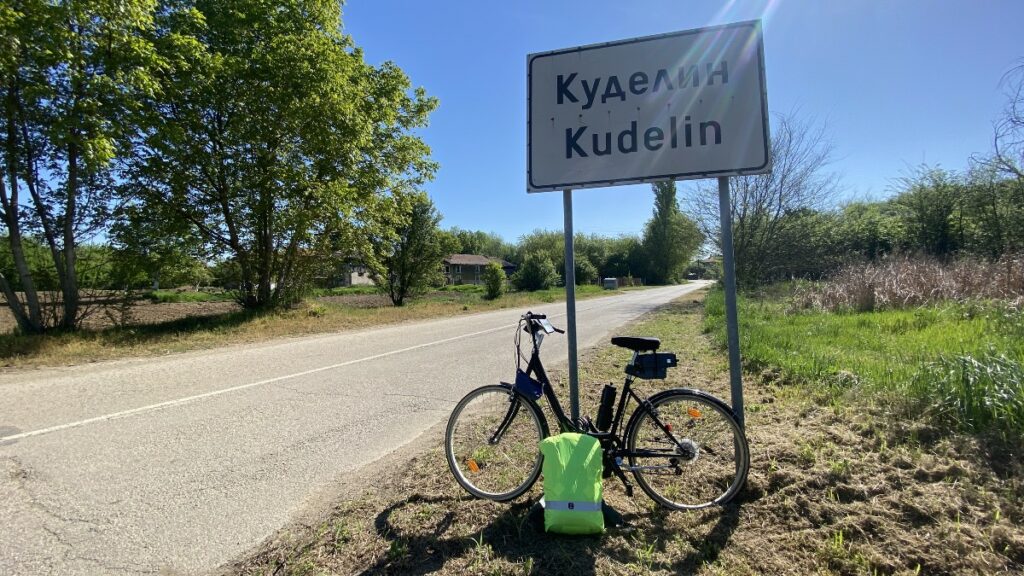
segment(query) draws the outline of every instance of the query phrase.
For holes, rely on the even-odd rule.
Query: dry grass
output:
[[[794,301],[796,308],[862,312],[876,310],[897,309],[934,304],[938,302],[983,299],[1007,301],[1018,307],[1024,302],[1024,254],[1017,254],[993,262],[965,259],[945,264],[936,260],[922,257],[895,257],[878,262],[853,265],[842,270],[827,282],[804,285],[799,288]]]
[[[445,466],[439,428],[430,448],[410,461],[383,462],[373,486],[358,497],[338,502],[323,522],[285,532],[230,571],[242,575],[379,574],[803,574],[968,574],[1017,573],[1024,569],[1021,462],[996,453],[969,436],[937,436],[918,423],[891,423],[875,416],[868,402],[842,409],[818,386],[783,387],[747,378],[747,421],[753,465],[745,492],[729,507],[692,513],[664,513],[638,490],[635,498],[627,498],[616,480],[606,481],[606,499],[631,521],[631,530],[611,530],[599,537],[546,536],[530,519],[529,509],[540,496],[540,485],[511,505],[470,499],[458,487]],[[702,334],[702,305],[689,297],[629,328],[628,333],[660,336],[666,349],[679,353],[680,367],[671,371],[668,381],[647,383],[643,389],[649,394],[663,387],[689,385],[727,396],[725,360]],[[605,347],[583,354],[584,413],[593,413],[602,381],[619,380],[627,357],[620,349]]]

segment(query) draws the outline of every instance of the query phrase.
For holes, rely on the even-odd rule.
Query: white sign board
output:
[[[760,20],[528,55],[528,190],[532,192],[608,186],[658,180],[704,178],[770,172],[769,137],[763,49]]]

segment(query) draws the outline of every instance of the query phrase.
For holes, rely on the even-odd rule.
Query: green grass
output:
[[[473,293],[485,293],[485,286],[481,285],[467,284],[462,284],[460,285],[447,285],[439,289],[439,291],[448,292]]]
[[[377,294],[381,291],[374,285],[357,285],[353,286],[331,288],[317,289],[313,290],[311,295],[315,297],[353,295],[362,295]]]
[[[968,356],[940,357],[937,361],[926,364],[915,376],[908,390],[913,397],[935,399],[933,408],[939,417],[952,419],[961,429],[978,430],[994,429],[1007,435],[1024,430],[1024,364],[1000,354],[989,352],[978,357]]]
[[[228,292],[215,293],[205,292],[182,292],[174,291],[158,290],[147,293],[145,297],[156,303],[208,302],[231,301],[235,299],[234,293]]]
[[[770,295],[740,297],[739,305],[741,353],[748,371],[775,370],[782,380],[885,393],[889,399],[906,402],[911,412],[934,415],[939,422],[970,430],[992,429],[1003,434],[1024,435],[1024,383],[1021,378],[1024,355],[1024,314],[997,303],[986,302],[967,304],[951,303],[913,309],[852,313],[835,313],[815,311],[790,312],[787,308],[785,290],[774,289]],[[724,296],[718,289],[707,296],[705,328],[721,347],[725,347]]]

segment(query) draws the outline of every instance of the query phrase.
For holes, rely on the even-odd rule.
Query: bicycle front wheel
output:
[[[547,424],[536,403],[515,391],[508,385],[488,385],[472,391],[460,401],[453,411],[446,428],[445,447],[448,464],[457,482],[467,491],[477,497],[501,502],[511,500],[528,491],[540,475],[542,459],[538,444],[548,435]]]
[[[641,488],[653,499],[668,508],[677,510],[696,509],[725,504],[736,495],[745,482],[749,468],[749,452],[744,433],[731,409],[720,400],[706,393],[694,390],[679,389],[662,392],[650,398],[650,404],[637,409],[626,428],[626,434],[630,468]]]

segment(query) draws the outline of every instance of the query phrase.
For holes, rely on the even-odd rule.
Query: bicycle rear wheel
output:
[[[736,495],[745,482],[749,468],[749,449],[742,429],[730,408],[717,398],[700,391],[680,389],[662,392],[650,398],[650,405],[637,408],[626,427],[626,442],[630,467],[640,487],[653,499],[668,508],[679,510],[703,508],[726,503]]]
[[[498,501],[512,500],[527,491],[540,476],[542,457],[537,444],[548,435],[547,423],[535,402],[514,391],[509,385],[490,385],[473,390],[460,401],[453,411],[446,429],[445,448],[448,465],[458,483],[476,497]]]

